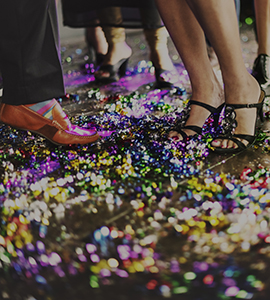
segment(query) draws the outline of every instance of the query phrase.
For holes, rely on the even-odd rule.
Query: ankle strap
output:
[[[217,109],[214,107],[205,103],[200,102],[195,100],[189,100],[188,105],[197,105],[202,107],[208,110],[209,112],[214,113],[215,113]]]
[[[262,103],[263,102],[258,102],[260,103],[243,104],[226,104],[227,107],[231,107],[235,109],[248,108],[257,108],[261,107]]]

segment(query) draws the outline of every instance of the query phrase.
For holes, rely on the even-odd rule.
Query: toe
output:
[[[182,138],[181,134],[180,134],[176,131],[171,131],[170,133],[169,131],[168,137],[171,139],[176,140],[174,141],[182,140]]]
[[[211,144],[212,146],[216,147],[220,147],[221,145],[221,140],[217,139],[215,140],[213,140]]]
[[[229,140],[227,140],[227,147],[225,148],[236,148],[237,146],[233,141]]]

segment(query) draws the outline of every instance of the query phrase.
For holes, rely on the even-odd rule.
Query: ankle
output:
[[[206,80],[208,81],[204,84],[196,85],[194,88],[192,85],[192,99],[196,100],[200,102],[203,102],[210,105],[214,107],[217,107],[224,103],[225,99],[224,95],[224,91],[220,83],[217,78],[213,78],[213,80]]]
[[[226,87],[225,86],[226,103],[229,104],[233,104],[240,103],[238,104],[254,103],[258,102],[259,97],[261,92],[261,88],[256,80],[253,76],[249,74],[246,80],[238,83],[236,82],[231,85],[230,90],[226,89]]]
[[[109,64],[113,65],[117,63],[119,60],[123,59],[128,58],[131,56],[132,52],[131,48],[125,43],[127,42],[120,42],[109,46],[108,53],[107,53],[103,64]]]
[[[169,54],[167,46],[163,46],[165,47],[161,47],[154,49],[150,50],[150,59],[155,67],[156,68],[167,70],[173,70],[174,68],[174,66]]]

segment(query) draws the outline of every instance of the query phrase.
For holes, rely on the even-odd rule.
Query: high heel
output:
[[[161,68],[156,68],[155,66],[155,70],[156,86],[158,88],[171,88],[175,83],[179,81],[179,75],[176,69],[170,70],[165,70]]]
[[[101,65],[97,70],[94,75],[97,82],[102,83],[109,83],[117,81],[120,78],[125,76],[127,68],[129,58],[125,58],[123,59],[122,59],[115,64],[113,65],[108,64],[106,65]],[[108,73],[110,75],[108,76],[104,76],[104,73]]]
[[[236,153],[247,149],[253,145],[256,139],[257,133],[257,126],[258,117],[263,123],[264,119],[263,110],[263,105],[265,98],[265,93],[262,89],[258,103],[246,104],[230,104],[226,105],[225,109],[224,118],[221,123],[222,129],[222,134],[215,139],[220,140],[228,140],[234,142],[237,146],[237,148],[227,148],[215,147],[212,149],[214,152],[222,154],[227,153]],[[234,131],[237,126],[236,115],[235,110],[244,108],[256,108],[257,110],[256,116],[256,121],[254,127],[254,135],[240,134],[234,134]],[[240,139],[247,141],[247,144],[243,143]]]
[[[96,51],[95,55],[96,59],[96,66],[98,66],[102,64],[106,56],[106,54],[97,53]]]
[[[195,105],[200,106],[204,108],[210,112],[210,114],[207,118],[207,119],[212,116],[213,118],[213,126],[217,129],[219,122],[220,113],[224,107],[224,103],[219,106],[216,108],[210,105],[194,100],[189,100],[187,109],[183,115],[182,118],[178,120],[176,124],[171,130],[180,133],[183,139],[187,139],[189,136],[182,130],[188,129],[193,131],[197,134],[201,134],[203,128],[196,125],[186,125],[187,119],[188,121],[190,111],[191,109],[191,105]]]
[[[213,126],[216,131],[219,125],[219,119],[222,111],[225,105],[225,103],[222,104],[216,108],[214,112],[212,113],[213,117]]]
[[[88,45],[88,58],[86,62],[80,66],[82,71],[87,74],[93,74],[96,68],[103,63],[104,60],[106,55],[105,54],[97,53],[92,45]]]
[[[270,95],[270,58],[268,55],[264,54],[261,54],[255,59],[253,67],[252,72],[253,77],[257,80],[263,90],[265,91],[267,97],[268,96]]]

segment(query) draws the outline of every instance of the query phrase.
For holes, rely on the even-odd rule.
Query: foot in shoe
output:
[[[267,97],[268,96],[270,95],[270,56],[269,56],[266,54],[261,54],[255,59],[253,67],[252,74],[254,77],[258,82],[263,90],[265,91]]]
[[[104,59],[102,63],[94,74],[97,81],[98,80],[106,79],[110,80],[115,81],[117,80],[117,73],[120,72],[119,76],[121,77],[125,75],[126,68],[127,66],[127,62],[130,57],[132,53],[132,51],[130,47],[124,42],[120,42],[114,44],[110,46],[109,50]]]
[[[71,123],[67,116],[63,111],[59,103],[54,99],[52,100],[46,101],[30,105],[20,105],[16,106],[3,103],[0,104],[0,121],[15,128],[36,133],[48,139],[53,143],[58,145],[81,144],[86,144],[91,143],[99,139],[99,136],[95,129],[89,129],[81,128]]]
[[[125,59],[122,59],[119,61],[114,65],[101,65],[95,73],[95,77],[96,81],[103,83],[108,83],[112,82],[117,81],[119,77],[121,77],[120,78],[125,76],[128,62],[129,58]]]
[[[213,117],[214,121],[214,127],[217,128],[220,114],[224,106],[224,104],[219,105],[217,108],[205,103],[193,100],[190,100],[187,107],[185,111],[182,119],[178,120],[176,124],[172,130],[169,134],[168,137],[176,141],[178,140],[182,140],[190,136],[194,136],[196,134],[200,134],[203,126],[206,120],[211,116]],[[191,112],[192,109],[192,114]]]
[[[246,149],[253,145],[256,139],[257,131],[256,125],[258,116],[263,123],[263,105],[265,97],[264,91],[261,91],[258,103],[244,104],[227,104],[225,108],[225,118],[222,120],[223,134],[213,141],[212,140],[213,151],[220,154],[229,153],[236,153]]]

